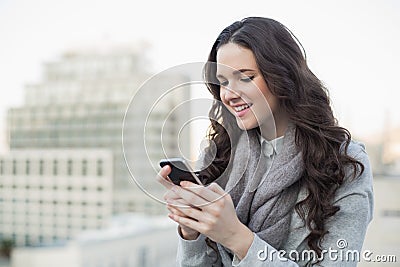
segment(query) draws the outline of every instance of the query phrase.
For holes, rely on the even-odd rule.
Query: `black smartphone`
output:
[[[171,172],[168,176],[173,183],[177,185],[179,185],[181,181],[189,181],[198,184],[203,185],[198,177],[199,172],[194,172],[186,162],[184,159],[180,158],[167,158],[169,159],[164,159],[160,160],[159,164],[162,168],[163,167],[168,164],[171,168]]]

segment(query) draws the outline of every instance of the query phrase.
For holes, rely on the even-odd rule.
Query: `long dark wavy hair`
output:
[[[341,209],[332,204],[336,190],[343,184],[346,174],[345,170],[349,165],[353,173],[352,179],[357,178],[357,173],[361,174],[364,170],[362,163],[349,156],[347,151],[351,138],[349,131],[339,126],[333,114],[327,90],[323,84],[312,72],[307,65],[305,52],[297,38],[282,24],[272,19],[256,17],[250,17],[234,23],[223,30],[218,37],[213,46],[204,69],[204,77],[208,88],[215,100],[210,112],[211,124],[207,137],[216,144],[217,152],[209,166],[200,173],[206,183],[210,183],[220,176],[228,166],[231,154],[231,144],[235,143],[238,135],[232,134],[240,131],[232,114],[221,104],[220,89],[216,77],[216,58],[218,49],[223,45],[229,43],[234,43],[253,52],[259,69],[272,94],[276,96],[281,105],[288,114],[290,121],[296,126],[295,137],[295,142],[298,149],[302,152],[305,170],[300,179],[300,184],[308,190],[308,197],[296,204],[295,209],[311,232],[307,237],[308,246],[321,256],[321,242],[327,231],[325,225],[328,219]]]

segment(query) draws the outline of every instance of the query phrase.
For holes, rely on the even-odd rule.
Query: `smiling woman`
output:
[[[168,182],[169,166],[160,170],[159,180],[168,190],[165,195],[170,218],[178,223],[180,239],[177,259],[180,266],[303,266],[307,265],[338,266],[357,266],[357,258],[326,258],[326,251],[339,248],[343,253],[360,252],[368,224],[372,218],[373,199],[372,190],[372,176],[368,158],[363,144],[353,141],[348,130],[339,126],[333,115],[327,91],[320,80],[308,68],[305,56],[298,41],[283,24],[268,18],[250,17],[234,23],[223,30],[213,45],[205,69],[205,80],[208,88],[215,100],[209,114],[211,123],[208,137],[217,147],[216,155],[206,148],[203,162],[213,162],[201,170],[200,177],[206,186],[185,182],[176,187]],[[308,258],[292,258],[293,251],[299,255],[308,254]],[[346,240],[346,246],[338,247],[339,240]],[[263,253],[277,257],[259,257]]]

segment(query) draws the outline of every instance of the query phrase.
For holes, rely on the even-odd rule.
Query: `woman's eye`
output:
[[[218,83],[222,86],[227,86],[228,85],[228,81],[222,81]]]
[[[250,76],[248,77],[244,77],[240,79],[242,82],[251,82],[254,78],[256,76]]]

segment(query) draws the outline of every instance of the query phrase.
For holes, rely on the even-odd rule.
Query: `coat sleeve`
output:
[[[221,260],[218,256],[217,252],[210,247],[206,245],[206,237],[202,234],[195,240],[187,240],[183,239],[178,228],[178,237],[177,262],[177,266],[182,267],[207,266],[218,267],[222,266]]]

